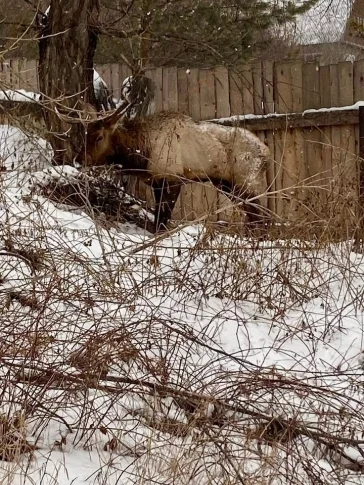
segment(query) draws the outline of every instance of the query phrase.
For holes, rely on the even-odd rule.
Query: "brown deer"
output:
[[[266,191],[266,170],[270,155],[269,150],[257,137],[246,129],[224,126],[208,122],[196,122],[189,117],[178,113],[165,112],[134,119],[126,119],[125,114],[130,106],[120,107],[112,113],[88,124],[84,145],[77,157],[78,162],[91,166],[110,164],[120,165],[124,173],[136,175],[153,188],[156,203],[155,214],[156,231],[165,229],[169,220],[182,186],[185,182],[211,182],[231,198],[242,198],[249,225],[254,226],[263,222],[263,213],[258,197]],[[255,199],[249,202],[249,198]]]

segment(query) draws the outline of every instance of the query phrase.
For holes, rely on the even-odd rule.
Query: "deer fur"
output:
[[[208,122],[195,122],[189,117],[178,113],[166,112],[129,120],[124,118],[119,124],[117,115],[90,123],[86,134],[85,147],[80,151],[79,159],[92,166],[110,164],[121,165],[125,173],[135,174],[153,187],[156,203],[156,231],[166,226],[169,220],[182,185],[187,182],[211,182],[231,197],[256,198],[266,191],[266,177],[267,163],[270,156],[269,149],[253,134],[246,129],[224,126]],[[257,224],[261,219],[261,209],[258,199],[245,207],[249,224]]]

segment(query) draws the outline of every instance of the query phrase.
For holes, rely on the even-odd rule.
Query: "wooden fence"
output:
[[[324,108],[349,106],[364,99],[364,61],[348,62],[322,66],[314,63],[264,61],[242,66],[229,70],[223,67],[212,69],[178,69],[174,67],[151,69],[146,74],[154,80],[156,88],[155,111],[170,109],[188,114],[197,120],[227,117],[234,115],[259,115],[259,118],[247,117],[239,123],[252,130],[270,147],[273,161],[268,171],[268,182],[272,194],[267,203],[269,208],[278,214],[291,219],[303,218],[308,220],[327,219],[352,221],[355,217],[359,183],[357,163],[359,140],[357,111],[349,110],[313,113],[303,117],[298,114],[306,110]],[[175,209],[174,217],[178,219],[192,219],[201,215],[208,209],[211,220],[216,220],[215,209],[224,206],[226,198],[211,188],[195,184],[185,188]],[[0,65],[0,83],[14,89],[37,90],[36,61],[16,59],[9,61],[8,65]],[[118,98],[123,79],[131,73],[125,66],[117,64],[96,66],[98,71]],[[138,183],[138,194],[151,199],[149,189]],[[287,114],[280,117],[261,117],[270,113]],[[219,219],[232,216],[230,212],[218,215]]]

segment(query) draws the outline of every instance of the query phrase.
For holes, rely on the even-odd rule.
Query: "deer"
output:
[[[125,116],[131,105],[122,104],[114,111],[88,122],[83,145],[75,160],[85,166],[113,165],[121,167],[122,173],[136,176],[152,187],[155,200],[155,233],[166,230],[182,186],[188,182],[210,182],[232,200],[239,202],[246,214],[248,228],[261,227],[266,220],[260,198],[266,191],[266,173],[270,157],[270,150],[256,135],[244,128],[225,126],[205,121],[198,122],[186,115],[174,112],[164,112],[131,119]]]

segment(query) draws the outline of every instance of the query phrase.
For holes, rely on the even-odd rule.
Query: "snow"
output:
[[[318,0],[317,4],[305,13],[301,15],[296,19],[295,34],[295,40],[301,44],[312,44],[332,42],[336,42],[340,41],[345,31],[347,21],[350,16],[353,0]]]
[[[0,89],[0,100],[4,100],[20,102],[32,102],[39,101],[41,96],[37,93],[26,91],[22,89],[18,89],[20,90],[7,90],[1,91]]]
[[[226,117],[211,119],[206,121],[217,123],[229,123],[233,124],[239,121],[260,119],[285,118],[288,116],[297,115],[301,114],[303,116],[310,114],[342,111],[359,110],[359,107],[364,106],[364,101],[359,101],[354,104],[345,106],[337,107],[324,108],[314,109],[307,109],[300,113],[291,112],[287,113],[272,113],[261,115],[253,114],[239,115],[235,115],[230,117]]]
[[[125,224],[109,229],[99,225],[89,213],[68,211],[43,196],[37,189],[51,180],[72,181],[79,173],[74,167],[51,167],[51,147],[43,140],[7,126],[0,126],[0,157],[6,170],[1,173],[0,228],[3,247],[0,251],[0,372],[2,394],[1,411],[14,428],[10,435],[34,444],[37,450],[14,460],[0,461],[1,483],[51,485],[165,483],[201,485],[235,483],[237,472],[242,478],[238,483],[297,483],[364,484],[364,476],[349,467],[362,463],[363,402],[364,256],[353,251],[351,241],[329,244],[300,241],[267,241],[259,243],[190,224],[149,246],[151,235]],[[264,437],[271,421],[259,421],[257,415],[295,421],[303,434],[292,440],[270,443]],[[316,437],[331,434],[332,449]]]

